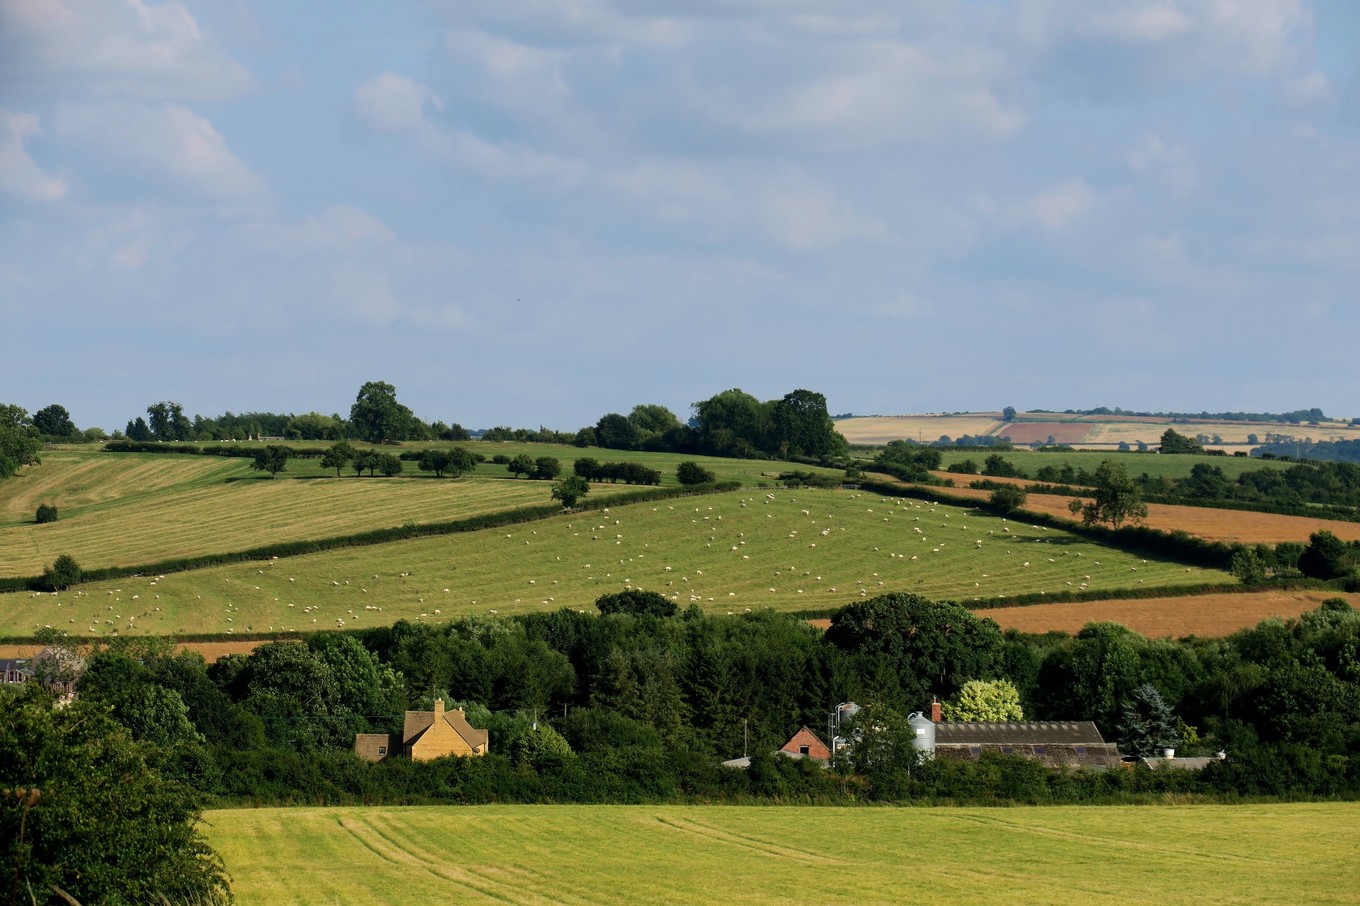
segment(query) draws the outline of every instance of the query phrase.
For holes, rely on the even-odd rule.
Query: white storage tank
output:
[[[921,712],[913,712],[908,717],[908,722],[914,734],[913,739],[913,744],[917,750],[929,756],[933,756],[936,747],[935,732],[935,724]]]

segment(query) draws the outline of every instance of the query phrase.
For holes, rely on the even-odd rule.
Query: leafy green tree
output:
[[[1250,586],[1256,586],[1262,584],[1266,579],[1266,564],[1261,557],[1255,550],[1243,547],[1234,552],[1231,559],[1229,571],[1245,585]]]
[[[397,401],[395,386],[384,382],[370,381],[362,385],[351,408],[350,421],[354,435],[371,443],[380,443],[400,441],[408,437],[413,416],[411,410]]]
[[[562,479],[554,483],[551,492],[552,499],[561,501],[563,507],[569,509],[575,506],[579,499],[589,493],[590,485],[581,477],[574,475]]]
[[[572,750],[566,739],[548,724],[536,722],[509,742],[510,756],[516,764],[531,767],[537,770],[559,766],[574,756]]]
[[[275,478],[278,472],[286,470],[287,462],[292,455],[292,450],[288,447],[276,445],[268,445],[263,449],[256,452],[251,465],[252,470],[266,471],[270,474],[271,478]]]
[[[753,396],[735,388],[693,404],[694,417],[698,424],[697,428],[700,447],[710,453],[741,458],[755,458],[760,452],[771,449],[772,426],[769,408]]]
[[[157,441],[185,441],[192,438],[192,423],[184,414],[182,404],[171,401],[160,401],[147,408],[151,433]]]
[[[561,464],[559,460],[553,457],[540,457],[534,460],[534,468],[530,475],[531,478],[538,480],[551,480],[557,477],[561,471]]]
[[[991,454],[985,458],[982,473],[983,475],[997,477],[1022,477],[1019,469],[999,454]]]
[[[1205,451],[1202,445],[1192,438],[1180,434],[1173,429],[1169,428],[1162,435],[1160,442],[1159,452],[1163,453],[1194,454],[1203,454]]]
[[[0,404],[0,479],[7,478],[17,473],[22,466],[39,463],[38,451],[41,447],[40,433],[30,420],[25,409],[16,405]]]
[[[601,465],[597,459],[586,457],[575,459],[573,466],[574,474],[586,481],[591,481],[598,480],[601,476]]]
[[[1176,717],[1159,692],[1153,685],[1144,683],[1135,689],[1124,707],[1118,730],[1119,747],[1127,754],[1145,757],[1159,753],[1163,748],[1174,748],[1180,738]]]
[[[399,474],[403,471],[403,465],[399,457],[390,453],[376,453],[374,458],[376,465],[376,469],[382,473],[385,477],[393,477]]]
[[[843,456],[848,450],[848,443],[836,430],[828,412],[824,394],[798,388],[771,404],[770,415],[773,424],[775,445],[782,454],[816,457]]]
[[[1012,406],[1006,406],[1002,411],[1002,417],[1004,421],[1009,422],[1015,421],[1017,416],[1017,410]]]
[[[1006,485],[992,491],[989,497],[989,502],[1000,511],[1008,513],[1024,506],[1027,500],[1027,493],[1023,488],[1013,485]]]
[[[629,418],[618,413],[609,413],[602,417],[595,427],[595,433],[597,444],[602,447],[614,449],[632,449],[638,431],[633,423]]]
[[[34,683],[20,688],[0,687],[0,817],[0,863],[9,869],[0,883],[10,902],[158,903],[163,902],[230,903],[231,897],[226,870],[199,830],[200,804],[190,787],[168,780],[149,764],[154,749],[140,745],[110,717],[99,702],[79,700],[63,708],[54,708],[51,696]]]
[[[82,575],[82,570],[76,560],[69,554],[61,554],[55,559],[54,563],[45,569],[43,575],[44,585],[51,590],[60,591],[80,582]]]
[[[509,461],[506,467],[508,472],[518,478],[521,475],[531,475],[535,469],[535,461],[529,454],[519,454]]]
[[[1347,574],[1354,563],[1360,556],[1352,546],[1332,533],[1324,530],[1312,534],[1298,561],[1298,567],[1305,576],[1323,579],[1333,579]]]
[[[900,691],[900,700],[891,703],[903,708],[918,709],[931,693],[950,695],[968,679],[994,676],[999,670],[1004,644],[1000,629],[993,620],[975,617],[968,609],[953,601],[931,601],[918,595],[894,593],[853,603],[833,613],[825,641],[868,666],[881,670],[884,699],[894,683]]]
[[[919,761],[920,755],[915,745],[915,732],[906,718],[897,710],[878,702],[870,702],[841,725],[841,733],[850,743],[845,751],[845,758],[852,770],[878,784],[890,783],[896,773],[907,771]]]
[[[665,618],[675,615],[678,605],[660,593],[638,589],[627,589],[620,592],[606,594],[597,599],[596,605],[602,614],[620,614],[647,615]]]
[[[472,454],[463,448],[458,447],[448,450],[427,450],[422,453],[418,463],[421,470],[435,472],[437,478],[441,478],[446,474],[456,478],[469,471],[475,470],[476,462]]]
[[[320,459],[320,467],[328,469],[334,469],[338,478],[344,466],[352,462],[357,454],[354,448],[346,442],[340,441],[330,447]]]
[[[32,414],[32,423],[42,435],[59,438],[68,438],[77,436],[79,432],[66,409],[58,404],[52,404]]]
[[[1081,516],[1083,523],[1090,525],[1102,522],[1110,523],[1112,527],[1118,528],[1127,520],[1139,524],[1147,515],[1147,506],[1142,501],[1141,492],[1136,482],[1128,476],[1123,464],[1110,460],[1104,460],[1097,469],[1094,478],[1095,489],[1093,499],[1084,505],[1075,497],[1068,505],[1072,514]]]
[[[714,473],[700,466],[695,461],[685,461],[677,465],[676,476],[680,484],[686,486],[693,486],[712,483],[716,481]]]
[[[59,517],[58,508],[54,505],[44,503],[39,505],[35,514],[35,522],[38,524],[44,524],[57,521]]]
[[[980,680],[970,680],[964,684],[957,694],[943,704],[941,713],[946,721],[1019,721],[1024,719],[1018,689],[1008,680],[1001,679],[988,681]]]
[[[124,434],[130,440],[138,442],[144,442],[153,440],[154,436],[150,428],[141,416],[137,416],[136,418],[128,422]]]
[[[290,417],[282,430],[283,435],[291,439],[310,440],[328,440],[337,441],[344,437],[345,423],[338,415],[325,415],[315,412]]]

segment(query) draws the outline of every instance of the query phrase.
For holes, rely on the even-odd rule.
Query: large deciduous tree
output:
[[[286,469],[288,459],[292,457],[292,451],[289,447],[274,445],[268,445],[262,450],[257,451],[251,464],[251,469],[268,472],[272,478],[276,478],[277,473]]]
[[[360,388],[350,413],[350,422],[354,435],[372,443],[394,442],[407,439],[413,416],[412,411],[397,401],[395,386],[384,382],[370,380]]]
[[[1123,464],[1110,460],[1103,460],[1095,474],[1095,492],[1092,500],[1083,505],[1079,500],[1074,499],[1069,504],[1069,510],[1075,515],[1080,515],[1085,524],[1090,525],[1101,522],[1106,522],[1118,529],[1125,521],[1140,522],[1147,516],[1148,510],[1141,497],[1141,492],[1136,482],[1128,476]]]
[[[41,446],[39,432],[23,408],[16,405],[0,404],[0,479],[12,476],[24,465],[37,464],[39,460],[37,453]]]
[[[1018,689],[1008,680],[968,680],[956,695],[943,704],[942,711],[945,720],[956,721],[1019,721],[1024,719]]]
[[[66,438],[77,435],[78,431],[67,410],[59,404],[52,404],[35,412],[32,418],[33,424],[41,434],[49,437]]]
[[[232,900],[225,868],[197,828],[200,808],[194,791],[163,776],[148,763],[153,751],[135,742],[126,729],[117,725],[101,702],[79,700],[64,708],[55,708],[49,694],[33,683],[24,688],[0,687],[0,813],[0,865],[7,866],[0,889],[9,902],[157,903],[162,902],[226,903]]]
[[[824,395],[803,388],[791,392],[772,404],[771,411],[776,446],[781,454],[821,457],[843,454],[848,450],[848,444],[836,430],[828,412]]]
[[[171,401],[160,401],[148,407],[149,427],[154,439],[160,441],[184,441],[192,438],[192,423],[184,414],[183,407],[180,403]]]

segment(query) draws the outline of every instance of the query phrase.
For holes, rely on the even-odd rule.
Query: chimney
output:
[[[436,699],[434,703],[434,721],[437,723],[445,718],[445,708],[443,698],[440,699]]]
[[[941,705],[937,696],[932,696],[931,715],[931,720],[933,723],[937,723],[941,722]]]

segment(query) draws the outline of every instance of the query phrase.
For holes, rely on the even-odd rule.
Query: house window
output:
[[[810,753],[810,747],[807,745],[801,745],[799,748],[799,754],[807,757]]]
[[[378,746],[378,756],[385,756],[387,753],[387,746]]]

